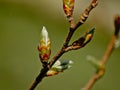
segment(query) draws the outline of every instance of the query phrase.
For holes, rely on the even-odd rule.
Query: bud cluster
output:
[[[50,70],[48,70],[48,73],[47,71],[46,76],[52,76],[58,74],[59,72],[63,72],[65,70],[70,68],[72,63],[74,62],[70,60],[60,60],[62,61],[58,60],[57,60]]]

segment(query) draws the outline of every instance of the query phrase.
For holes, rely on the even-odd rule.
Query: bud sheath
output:
[[[68,17],[72,16],[74,8],[74,4],[75,0],[63,0],[63,9],[67,17]]]
[[[40,40],[38,47],[39,55],[42,63],[43,62],[47,62],[49,58],[51,53],[50,44],[50,40],[48,36],[48,33],[45,27],[43,26],[41,33]]]

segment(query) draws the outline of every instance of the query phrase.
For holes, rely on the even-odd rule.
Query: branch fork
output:
[[[70,23],[69,31],[68,35],[67,35],[65,40],[61,48],[58,52],[52,59],[48,61],[49,58],[51,53],[50,46],[50,45],[43,44],[45,42],[46,44],[46,40],[47,39],[43,39],[41,43],[42,43],[39,47],[39,54],[41,62],[43,65],[43,66],[39,74],[31,85],[28,89],[29,90],[34,90],[38,84],[42,81],[44,77],[46,77],[47,72],[48,72],[60,57],[65,53],[72,50],[76,50],[81,48],[88,44],[91,40],[93,36],[95,28],[92,29],[83,36],[78,39],[71,44],[69,44],[70,41],[74,33],[77,29],[79,27],[86,21],[89,15],[89,14],[92,10],[94,8],[97,6],[97,0],[93,0],[88,7],[83,13],[80,17],[80,18],[76,24],[74,21],[73,14],[74,8],[74,4],[75,0],[63,0],[63,9],[65,13],[69,23]],[[46,48],[45,49],[42,47],[40,46],[42,45]],[[46,38],[48,36],[44,37]]]

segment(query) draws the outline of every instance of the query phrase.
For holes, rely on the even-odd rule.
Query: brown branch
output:
[[[39,82],[41,82],[43,78],[44,78],[46,73],[49,69],[50,68],[45,67],[47,68],[42,68],[41,72],[40,73],[36,78],[29,88],[27,89],[30,90],[34,90],[36,86],[37,86]]]
[[[86,85],[84,89],[85,90],[91,90],[91,89],[93,86],[97,81],[98,80],[104,75],[105,71],[104,69],[98,69],[100,70],[96,72],[91,78]],[[101,64],[104,65],[108,62],[108,59],[113,51],[116,39],[116,38],[117,37],[113,36],[110,42],[110,44],[109,44],[107,49],[101,61]],[[102,74],[99,73],[103,72],[102,73]]]
[[[98,4],[98,0],[92,0],[91,4],[88,6],[80,17],[79,21],[76,25],[76,28],[83,24],[84,24],[84,23],[87,19],[92,9],[96,7]]]
[[[108,59],[112,53],[115,47],[115,43],[117,39],[118,38],[114,35],[113,35],[107,49],[101,61],[102,64],[106,64],[108,60]]]
[[[74,48],[72,48],[69,46],[68,45],[74,33],[78,27],[82,25],[83,23],[81,25],[80,21],[79,24],[75,24],[72,15],[69,19],[70,26],[68,35],[67,35],[65,40],[63,44],[61,49],[60,50],[52,59],[51,61],[50,59],[50,62],[42,68],[39,74],[31,85],[28,89],[29,90],[34,90],[36,87],[42,80],[45,76],[47,72],[53,65],[65,52],[76,49],[80,48],[82,46],[75,47],[74,45]],[[87,7],[89,8],[85,10],[87,11],[83,12],[86,14],[87,12],[87,16],[88,18],[89,13],[93,8],[94,7],[97,5],[97,3],[96,5],[97,0],[93,0],[89,7]],[[87,18],[84,20],[84,22],[85,22]],[[69,48],[71,49],[68,49]]]
[[[115,19],[115,32],[111,39],[110,43],[109,43],[105,53],[103,56],[103,57],[100,62],[100,63],[102,66],[106,66],[106,65],[108,61],[108,59],[112,53],[115,47],[115,44],[118,38],[120,30],[120,16],[117,16]],[[96,82],[105,74],[105,67],[101,68],[100,67],[97,71],[91,78],[86,85],[84,89],[83,87],[83,90],[91,90],[91,89]]]

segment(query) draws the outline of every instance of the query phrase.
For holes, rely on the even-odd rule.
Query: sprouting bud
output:
[[[92,65],[97,69],[103,69],[105,67],[102,63],[101,65],[101,62],[94,57],[89,55],[88,54],[87,59],[91,64]]]
[[[50,70],[49,69],[46,75],[47,76],[52,76],[58,74],[59,72],[63,72],[65,70],[70,68],[71,67],[70,63],[71,64],[74,62],[70,60],[63,60],[61,61],[59,60],[55,62],[55,63]]]
[[[118,36],[120,29],[120,15],[117,15],[115,18],[114,22],[115,26],[115,35]]]
[[[70,17],[73,13],[74,8],[74,4],[75,0],[63,0],[63,9],[67,17]]]
[[[71,64],[73,64],[73,61],[69,60],[60,60],[62,61],[58,60],[59,61],[55,61],[57,62],[52,66],[52,70],[53,69],[57,71],[62,72],[62,71],[67,69],[71,67]]]
[[[38,46],[39,55],[42,63],[45,62],[47,62],[49,58],[51,53],[50,44],[50,40],[48,36],[48,33],[45,27],[43,26],[41,33],[40,42]]]
[[[86,44],[91,41],[92,38],[95,30],[95,28],[92,29],[88,32],[86,33],[85,38],[84,44]]]

